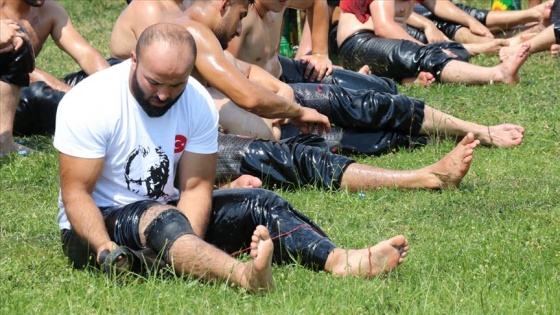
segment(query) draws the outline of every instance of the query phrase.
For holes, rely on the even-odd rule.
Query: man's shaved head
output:
[[[191,56],[196,56],[196,44],[191,34],[183,27],[176,24],[166,23],[159,23],[150,26],[144,30],[138,40],[136,47],[136,56],[138,60],[141,58],[142,53],[147,47],[151,47],[154,43],[163,42],[173,46],[187,46],[191,51]]]

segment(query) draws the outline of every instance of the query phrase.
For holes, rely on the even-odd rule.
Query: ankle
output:
[[[331,251],[326,260],[324,270],[330,273],[334,273],[339,267],[342,262],[344,265],[347,259],[347,251],[343,249],[339,248],[335,248],[335,249]]]

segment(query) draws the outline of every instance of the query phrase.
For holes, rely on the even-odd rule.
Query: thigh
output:
[[[213,88],[208,88],[209,93],[210,93],[219,112],[219,123],[224,133],[228,133],[245,136],[274,140],[279,138],[280,130],[272,124],[272,120],[260,117],[245,110],[234,103],[222,93]]]

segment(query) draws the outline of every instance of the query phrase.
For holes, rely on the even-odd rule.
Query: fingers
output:
[[[14,48],[15,51],[19,50],[22,46],[24,42],[24,36],[22,33],[23,36],[21,37],[15,37],[12,44]]]
[[[97,255],[97,262],[101,264],[102,263],[104,262],[106,258],[114,249],[118,248],[117,244],[111,241],[109,241],[101,246],[101,247],[97,249],[98,254]]]
[[[313,82],[317,79],[318,74],[315,70],[315,65],[310,62],[308,62],[306,68],[304,76],[305,79],[310,81]]]
[[[306,68],[304,74],[304,79],[312,82],[319,81],[323,79],[325,75],[329,75],[332,73],[333,69],[332,61],[328,58],[329,57],[325,54],[318,53],[313,55],[302,56],[300,60],[306,64]]]
[[[15,49],[13,45],[10,43],[8,43],[0,47],[0,54],[1,54],[13,51]]]

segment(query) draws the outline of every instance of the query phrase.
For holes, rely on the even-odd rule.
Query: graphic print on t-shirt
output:
[[[185,136],[181,135],[176,135],[175,138],[175,146],[174,151],[175,153],[179,153],[183,152],[186,146],[187,140],[187,139]]]
[[[163,198],[166,202],[170,197],[163,191],[169,179],[170,165],[169,158],[160,147],[154,148],[147,148],[140,146],[128,155],[125,168],[125,179],[129,190],[139,195],[147,197],[151,199],[156,199]]]

